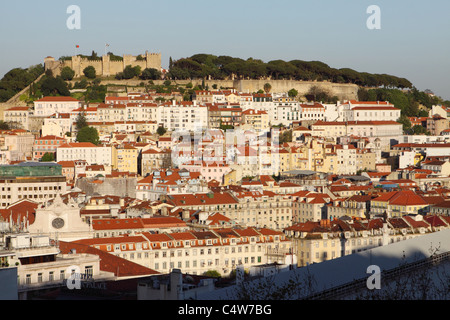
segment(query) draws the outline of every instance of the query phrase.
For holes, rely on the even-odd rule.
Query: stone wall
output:
[[[119,61],[112,61],[109,55],[105,55],[98,59],[92,60],[78,56],[72,56],[71,59],[61,61],[57,61],[52,57],[48,57],[44,59],[45,70],[52,69],[54,76],[59,75],[62,69],[67,66],[68,67],[75,71],[75,78],[83,76],[83,70],[89,66],[93,66],[96,70],[96,74],[99,76],[113,76],[123,71],[127,65],[131,65],[132,67],[139,66],[143,70],[146,68],[154,68],[160,71],[161,67],[161,54],[157,53],[150,53],[146,52],[143,56],[144,60],[137,60],[138,56],[128,55],[123,55],[123,60]]]
[[[299,92],[299,96],[303,96],[314,86],[327,90],[331,96],[337,96],[341,100],[357,100],[358,86],[353,84],[340,84],[328,82],[298,81],[292,80],[205,80],[204,83],[213,91],[212,87],[215,83],[218,89],[223,88],[232,88],[237,90],[240,92],[256,92],[264,87],[264,84],[268,83],[272,86],[271,93],[286,92],[294,88]],[[132,79],[128,80],[106,80],[102,81],[102,84],[107,85],[119,84],[121,85],[136,86],[145,81],[138,79]],[[203,80],[199,79],[197,80],[177,80],[171,82],[181,85],[192,83],[194,87],[197,85],[202,85]],[[154,85],[162,85],[165,80],[153,80]]]
[[[92,196],[96,194],[103,195],[110,195],[122,197],[130,197],[135,198],[136,194],[137,178],[106,178],[102,179],[104,183],[95,183],[91,182],[95,179],[82,178],[77,180],[76,185],[81,190],[86,193],[87,196]]]

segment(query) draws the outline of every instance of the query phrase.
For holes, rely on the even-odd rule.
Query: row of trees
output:
[[[246,60],[227,56],[217,56],[209,54],[197,54],[187,58],[183,58],[176,61],[171,61],[169,67],[168,77],[172,79],[197,79],[201,78],[224,79],[229,79],[233,77],[240,79],[261,79],[290,80],[319,81],[328,81],[338,83],[353,83],[361,86],[370,87],[411,88],[413,84],[407,79],[385,74],[373,74],[365,72],[359,72],[349,68],[336,69],[331,67],[324,63],[319,61],[310,61],[294,60],[290,61],[276,60],[270,61],[266,63],[261,60],[250,58]]]
[[[6,102],[19,92],[27,87],[41,75],[44,73],[44,68],[42,64],[32,66],[26,69],[22,68],[15,68],[6,73],[0,81],[0,102]]]

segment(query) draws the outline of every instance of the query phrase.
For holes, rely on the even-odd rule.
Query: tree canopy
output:
[[[87,121],[87,120],[83,111],[80,111],[76,119],[76,130],[79,131],[83,128],[88,126]]]
[[[44,68],[42,64],[32,66],[26,69],[22,68],[16,68],[12,69],[6,73],[0,81],[0,102],[6,102],[16,94],[28,86],[34,81],[42,74],[44,73]]]
[[[96,78],[96,71],[94,67],[93,66],[90,66],[86,67],[83,71],[84,74],[87,78],[92,79]]]
[[[412,83],[407,79],[385,74],[372,74],[365,72],[359,72],[349,68],[343,68],[339,69],[333,68],[322,62],[318,61],[309,61],[295,60],[289,61],[277,60],[273,60],[266,63],[261,60],[252,58],[244,59],[227,56],[217,56],[209,54],[196,54],[187,58],[182,58],[171,63],[167,77],[171,79],[190,79],[209,78],[221,80],[233,78],[240,79],[263,79],[286,80],[323,81],[328,81],[338,83],[352,83],[366,87],[407,88],[412,88]]]
[[[42,162],[51,162],[55,161],[54,153],[51,153],[47,152],[42,156],[41,161]]]
[[[76,138],[77,142],[89,142],[94,144],[97,145],[99,144],[99,135],[97,129],[93,127],[85,126],[87,127],[83,127],[79,132],[78,130],[77,136]]]
[[[75,71],[70,68],[71,67],[65,66],[61,71],[61,78],[66,81],[72,80],[73,79],[75,75]]]
[[[44,96],[70,96],[70,91],[69,91],[67,83],[59,76],[55,78],[56,77],[50,76],[45,76],[40,84],[40,90]]]

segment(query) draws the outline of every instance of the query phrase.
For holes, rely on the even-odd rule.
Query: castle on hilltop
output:
[[[125,55],[120,59],[111,59],[110,55],[104,55],[100,58],[96,59],[92,59],[80,56],[79,55],[70,57],[63,60],[56,60],[51,56],[44,58],[44,63],[45,71],[50,70],[52,71],[54,76],[60,75],[62,69],[67,66],[68,67],[75,71],[75,77],[79,77],[83,75],[83,70],[90,65],[94,67],[98,76],[113,76],[123,71],[129,64],[133,67],[140,66],[142,71],[147,68],[153,68],[161,71],[161,53],[151,53],[147,52],[143,55],[134,56],[132,55]]]

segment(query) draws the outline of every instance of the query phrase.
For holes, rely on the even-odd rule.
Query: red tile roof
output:
[[[150,275],[158,274],[160,273],[154,270],[135,263],[117,256],[95,248],[85,244],[73,242],[69,242],[59,241],[59,247],[62,254],[68,254],[73,249],[75,249],[77,253],[84,253],[96,255],[100,257],[100,270],[107,272],[113,272],[116,277],[128,277]]]
[[[207,205],[230,204],[237,204],[238,202],[230,193],[226,192],[221,192],[217,193],[212,193],[208,194],[206,193],[192,194],[170,195],[168,197],[168,202],[176,206],[198,206]]]
[[[37,102],[80,102],[80,101],[74,98],[66,96],[46,96],[48,97],[44,97],[36,101]]]

